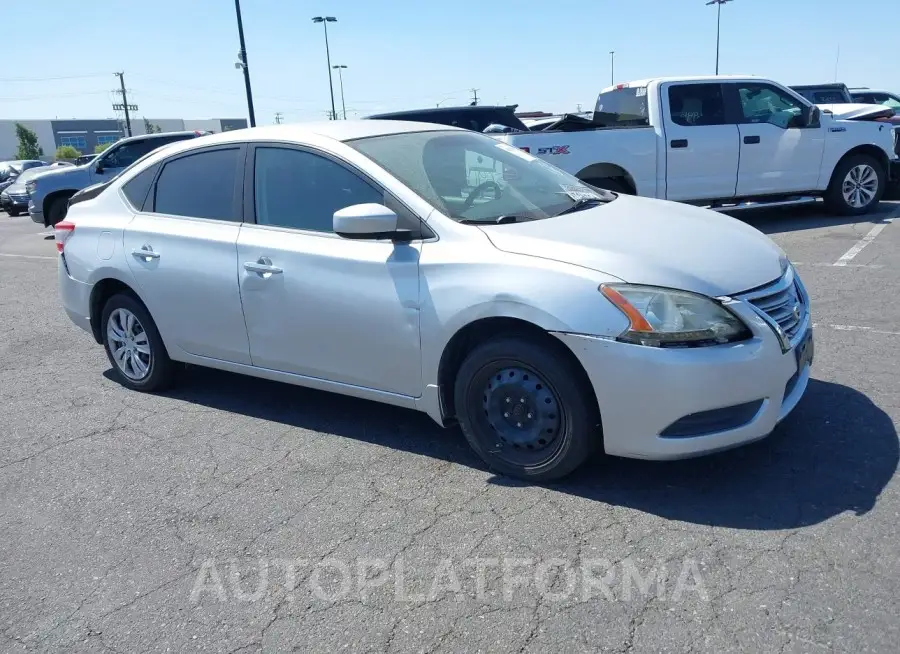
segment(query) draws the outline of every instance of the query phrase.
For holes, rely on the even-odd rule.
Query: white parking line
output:
[[[8,254],[0,253],[0,257],[15,258],[27,259],[50,260],[55,260],[58,258],[55,256],[27,255],[17,254]]]
[[[900,331],[879,330],[871,327],[852,325],[830,324],[825,325],[814,322],[813,327],[816,328],[827,327],[839,331],[854,331],[885,335],[900,335]]]
[[[886,226],[892,222],[895,218],[900,217],[900,209],[888,216],[875,225],[869,232],[838,259],[833,265],[842,267],[847,265],[884,230]]]

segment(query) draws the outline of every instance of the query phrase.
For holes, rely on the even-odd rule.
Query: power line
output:
[[[82,75],[62,76],[40,77],[30,78],[22,77],[0,78],[0,81],[5,82],[36,82],[47,81],[68,80],[106,77],[109,73],[98,74],[88,74]]]
[[[106,94],[109,91],[103,90],[101,91],[83,91],[67,93],[59,93],[24,96],[20,95],[12,97],[0,97],[0,101],[10,101],[8,102],[47,99],[75,97],[90,95]]]

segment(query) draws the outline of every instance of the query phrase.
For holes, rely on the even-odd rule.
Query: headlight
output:
[[[716,301],[702,295],[689,292],[658,287],[626,284],[602,284],[600,290],[630,321],[629,327],[617,339],[621,341],[654,347],[693,346],[721,344],[750,338],[749,328],[734,313]]]
[[[26,192],[30,195],[35,191],[36,187],[36,185],[34,181],[28,181],[25,185]]]

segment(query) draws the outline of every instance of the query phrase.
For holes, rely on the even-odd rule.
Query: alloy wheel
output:
[[[844,179],[842,185],[842,192],[844,200],[849,206],[858,209],[865,207],[871,203],[877,195],[879,182],[878,176],[873,167],[867,164],[860,164],[850,169]]]
[[[107,342],[112,357],[120,371],[129,379],[135,381],[141,381],[150,373],[152,361],[152,354],[147,334],[137,317],[130,310],[123,308],[117,308],[110,314],[107,324]]]

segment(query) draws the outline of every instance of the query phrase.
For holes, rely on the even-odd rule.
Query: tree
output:
[[[97,144],[94,149],[94,154],[99,154],[106,150],[110,145],[113,145],[110,143],[105,143],[103,144]]]
[[[20,123],[15,124],[17,138],[19,143],[15,158],[25,160],[38,159],[44,155],[43,151],[38,142],[38,138],[35,132]]]
[[[72,146],[66,145],[57,147],[55,158],[58,160],[74,159],[80,156],[81,152]]]
[[[150,122],[148,118],[144,117],[143,119],[144,123],[145,133],[148,134],[161,133],[162,131],[160,127]]]

